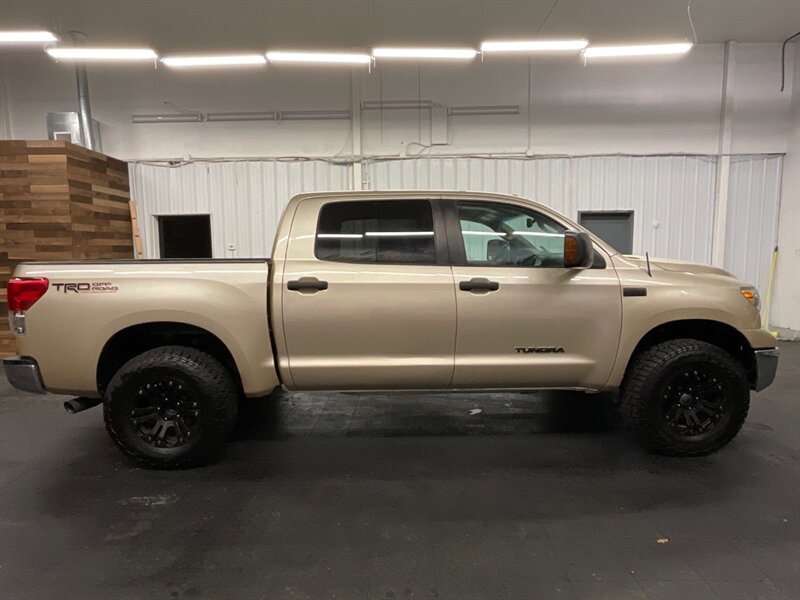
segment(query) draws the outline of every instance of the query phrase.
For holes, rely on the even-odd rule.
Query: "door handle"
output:
[[[473,278],[467,281],[463,281],[459,282],[459,289],[463,291],[495,291],[499,289],[499,283],[495,281],[491,281],[485,278]]]
[[[328,282],[320,280],[314,277],[303,277],[298,280],[293,280],[288,282],[287,285],[288,290],[293,291],[309,291],[313,293],[319,291],[328,289]]]

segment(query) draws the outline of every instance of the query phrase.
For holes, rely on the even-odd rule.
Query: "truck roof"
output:
[[[360,190],[338,191],[325,191],[309,192],[296,195],[290,200],[291,204],[310,198],[346,198],[354,200],[385,199],[447,199],[451,200],[466,199],[476,200],[485,199],[524,201],[545,208],[549,208],[544,205],[523,197],[511,194],[505,194],[493,192],[478,191],[430,189],[412,190],[391,190]]]

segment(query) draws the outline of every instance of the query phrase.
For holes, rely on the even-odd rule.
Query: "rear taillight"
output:
[[[49,282],[47,278],[12,278],[7,285],[7,292],[9,311],[12,312],[28,310],[36,301],[44,295],[49,286]]]

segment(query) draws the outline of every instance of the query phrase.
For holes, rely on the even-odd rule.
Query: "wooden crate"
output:
[[[134,257],[129,204],[128,165],[124,162],[64,141],[0,141],[0,303],[5,317],[7,283],[18,262],[36,260],[106,259]],[[0,357],[15,353],[14,341],[6,318],[0,318]]]

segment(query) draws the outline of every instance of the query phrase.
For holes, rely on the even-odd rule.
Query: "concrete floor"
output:
[[[225,459],[212,467],[184,472],[155,472],[136,468],[109,444],[97,409],[68,417],[55,396],[41,397],[14,392],[3,379],[0,388],[0,588],[1,598],[72,599],[276,599],[287,598],[452,599],[671,598],[688,599],[800,598],[800,344],[782,344],[783,356],[776,384],[754,398],[751,415],[739,438],[718,454],[700,459],[674,459],[645,455],[620,429],[612,415],[592,398],[566,395],[354,396],[335,394],[287,394],[272,402],[252,402]]]

